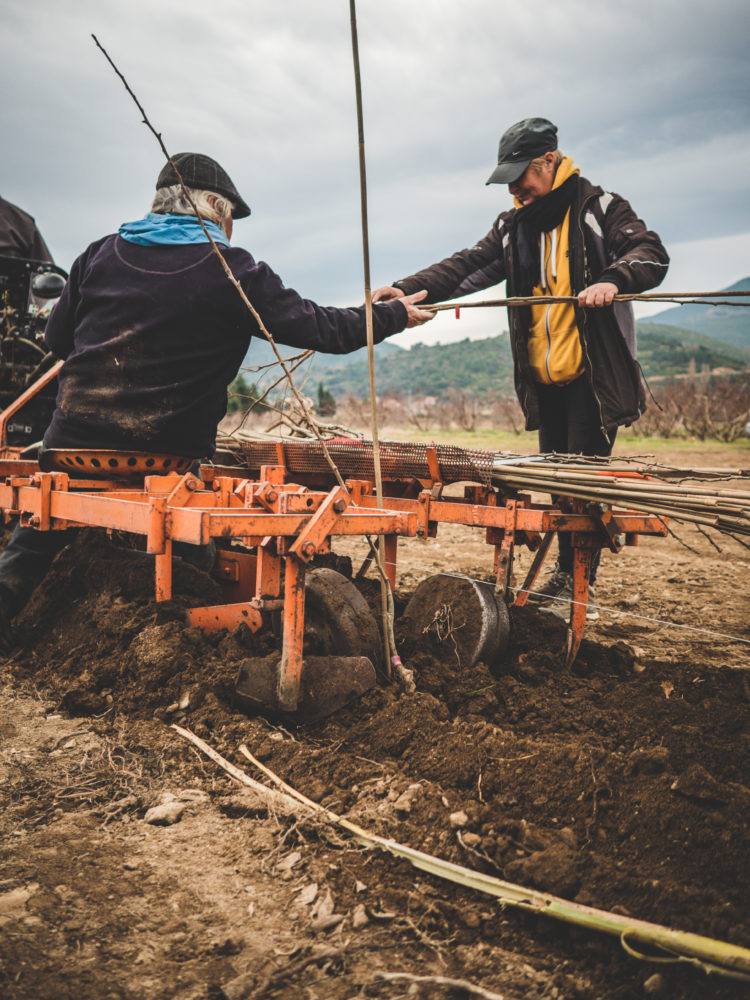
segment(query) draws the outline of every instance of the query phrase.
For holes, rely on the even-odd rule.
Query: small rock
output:
[[[185,804],[176,801],[172,801],[153,807],[147,811],[144,817],[144,821],[152,825],[156,825],[167,826],[175,824],[181,820],[185,810]]]
[[[299,905],[311,905],[314,901],[318,892],[318,883],[313,883],[303,888],[297,895],[294,902]]]
[[[330,915],[321,916],[313,920],[310,925],[313,932],[320,932],[330,930],[339,925],[345,919],[343,914],[328,914]]]
[[[201,789],[193,788],[186,788],[179,792],[177,797],[180,801],[190,803],[204,803],[210,801],[208,793]]]
[[[579,886],[579,879],[577,873],[577,858],[575,853],[562,843],[552,845],[541,851],[536,851],[526,858],[511,862],[506,870],[511,879],[525,885],[569,898],[574,896]]]
[[[464,828],[468,822],[468,815],[463,811],[458,811],[450,814],[449,819],[451,827],[456,828]]]
[[[564,827],[557,831],[559,837],[567,847],[574,851],[578,850],[578,843],[577,838],[573,830],[569,827]]]
[[[123,864],[123,868],[128,871],[136,871],[139,867],[139,863],[136,861],[125,861]]]
[[[628,769],[630,773],[658,774],[663,772],[668,768],[670,761],[670,755],[668,749],[662,746],[638,749],[630,757]]]
[[[32,883],[27,886],[11,890],[0,895],[0,915],[18,916],[26,910],[26,903],[31,897],[38,887],[38,883]]]
[[[358,904],[354,909],[352,915],[352,925],[353,929],[357,930],[362,928],[370,923],[364,904]]]
[[[330,889],[326,889],[325,894],[319,897],[312,910],[312,919],[314,929],[326,929],[326,919],[333,915],[335,907],[334,901]]]
[[[665,981],[662,975],[657,973],[649,977],[643,984],[644,993],[648,996],[657,996],[664,993]]]
[[[355,891],[358,893],[364,892],[367,888],[366,884],[358,880],[357,880],[355,884]]]
[[[461,838],[466,847],[475,848],[481,843],[481,838],[478,834],[468,831],[461,834]]]
[[[412,808],[412,803],[421,790],[421,785],[417,784],[412,784],[394,801],[394,810],[401,812],[409,813]]]
[[[222,985],[221,989],[224,997],[228,1000],[247,1000],[254,991],[257,984],[255,973],[245,973],[237,977]]]
[[[302,856],[300,852],[294,851],[289,854],[277,864],[277,871],[282,872],[290,872],[301,860]]]
[[[689,766],[671,785],[671,790],[683,796],[708,804],[722,805],[727,803],[731,796],[710,773],[698,763]]]

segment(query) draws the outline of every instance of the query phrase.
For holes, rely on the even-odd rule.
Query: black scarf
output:
[[[515,267],[515,285],[514,294],[529,295],[539,279],[540,269],[540,259],[539,244],[541,234],[550,232],[561,224],[577,193],[579,177],[575,174],[545,196],[516,211],[513,219],[514,233],[514,241],[517,248],[517,255]]]

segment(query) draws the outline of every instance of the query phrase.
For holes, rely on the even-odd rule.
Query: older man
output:
[[[507,280],[508,296],[575,296],[576,302],[509,308],[509,325],[516,389],[528,430],[538,429],[540,451],[605,456],[610,455],[618,426],[633,423],[645,409],[645,396],[636,358],[635,324],[630,304],[612,301],[617,293],[641,292],[662,282],[670,260],[657,234],[648,230],[624,199],[590,183],[558,148],[556,126],[545,118],[529,118],[512,125],[501,138],[497,165],[487,183],[507,184],[514,199],[514,208],[499,215],[488,234],[475,245],[374,293],[374,300],[391,301],[426,288],[427,303],[462,296]],[[550,603],[544,608],[563,617],[572,598],[573,553],[568,534],[559,534],[559,561],[543,590]],[[595,619],[594,564],[588,618]]]
[[[205,458],[214,452],[217,425],[226,412],[228,386],[235,376],[259,327],[220,265],[171,164],[160,171],[150,214],[93,243],[73,264],[67,285],[47,324],[45,338],[50,350],[63,360],[55,412],[43,439],[44,449],[113,449]],[[255,259],[245,250],[229,246],[234,221],[251,213],[225,170],[209,156],[184,152],[173,159],[207,228],[261,319],[279,344],[331,353],[349,353],[366,344],[365,308],[322,307],[287,288],[268,265]],[[57,552],[68,540],[67,534],[18,527],[0,558],[0,646],[10,644],[10,620],[23,606]],[[433,317],[416,306],[424,292],[379,305],[372,311],[375,343]]]

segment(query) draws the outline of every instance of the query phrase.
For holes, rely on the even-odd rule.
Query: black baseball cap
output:
[[[185,152],[172,155],[172,160],[179,171],[186,186],[202,190],[214,192],[227,198],[234,204],[232,215],[233,219],[241,219],[251,215],[251,210],[240,195],[228,174],[215,160],[203,154]],[[156,190],[179,184],[179,178],[169,161],[162,169],[157,179]]]
[[[486,184],[496,183],[511,184],[522,175],[533,159],[557,148],[557,127],[545,118],[527,118],[511,126],[501,137],[498,153],[498,164]]]

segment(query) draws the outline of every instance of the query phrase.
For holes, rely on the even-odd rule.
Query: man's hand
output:
[[[408,316],[407,329],[424,324],[435,317],[436,313],[432,311],[427,311],[417,308],[416,303],[421,302],[428,294],[425,289],[409,296],[404,296],[402,292],[397,297],[407,309]]]
[[[400,289],[393,286],[382,286],[374,291],[372,294],[372,303],[380,301],[388,301],[399,298],[405,297],[404,292]]]
[[[580,292],[578,296],[578,304],[582,307],[601,307],[611,305],[615,296],[619,290],[616,284],[609,282],[599,282],[591,285]]]

